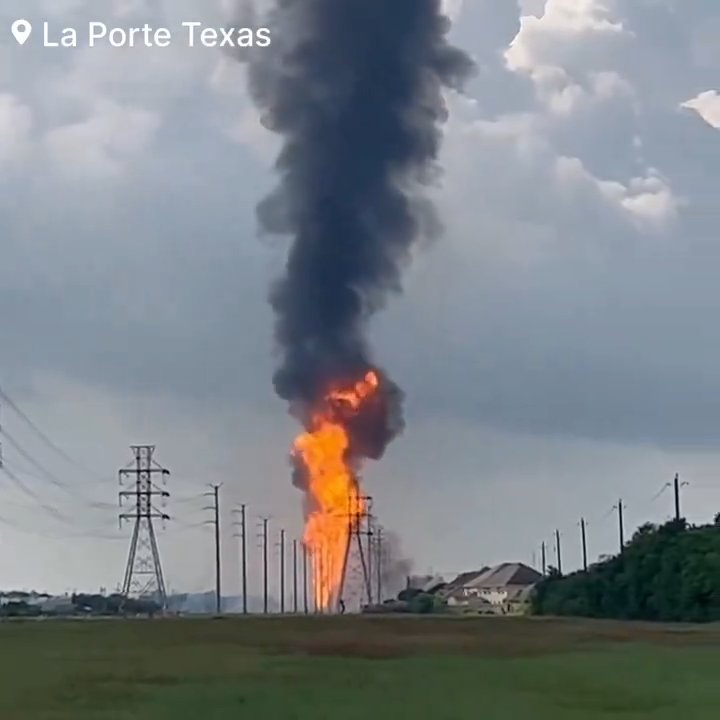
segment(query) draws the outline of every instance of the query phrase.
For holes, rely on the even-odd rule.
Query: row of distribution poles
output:
[[[688,482],[681,482],[678,474],[676,474],[673,481],[665,484],[660,492],[672,487],[674,498],[674,521],[682,520],[680,495],[682,486],[687,486]],[[625,530],[624,511],[627,507],[620,498],[612,508],[612,512],[617,513],[619,550],[622,555],[625,548]],[[589,524],[583,516],[579,522],[581,540],[582,562],[584,572],[588,570],[588,554],[587,529]],[[562,560],[561,537],[560,530],[554,532],[555,545],[556,571],[562,575]],[[547,574],[547,544],[543,541],[541,545],[541,568],[543,576]]]
[[[133,521],[130,546],[122,584],[122,594],[128,598],[131,594],[155,599],[163,610],[167,609],[167,591],[159,552],[155,522],[164,522],[171,519],[163,508],[170,495],[166,488],[169,471],[154,460],[155,446],[149,445],[132,446],[133,461],[119,471],[121,489],[119,495],[121,510],[119,517],[121,525],[125,521]],[[286,553],[290,548],[292,565],[292,612],[319,612],[314,592],[309,591],[309,564],[313,565],[314,573],[318,570],[305,544],[295,539],[288,545],[286,530],[282,528],[279,532],[279,611],[285,613],[288,605],[286,592],[287,570]],[[383,530],[372,526],[372,513],[367,515],[367,529],[363,530],[358,517],[349,540],[357,539],[363,568],[363,583],[368,601],[373,603],[373,596],[381,603],[383,596],[383,571],[384,567]],[[206,494],[213,503],[204,509],[213,513],[210,522],[214,529],[215,609],[218,614],[222,614],[221,484],[214,484]],[[243,504],[232,512],[236,517],[233,525],[236,530],[234,534],[240,541],[240,572],[243,614],[248,614],[248,548],[247,505]],[[269,541],[270,517],[259,517],[259,537],[262,554],[262,580],[263,614],[269,614]],[[367,535],[367,558],[363,555],[361,535]],[[132,500],[132,506],[128,508],[126,500]],[[158,507],[156,500],[161,500],[162,506]]]

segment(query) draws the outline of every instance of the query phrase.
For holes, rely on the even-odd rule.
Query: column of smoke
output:
[[[394,532],[383,531],[382,549],[380,554],[381,590],[383,598],[377,598],[381,603],[384,599],[396,597],[406,586],[407,577],[411,574],[413,567],[412,562],[406,558],[402,550],[399,537]]]
[[[459,89],[474,68],[470,58],[447,42],[450,25],[440,0],[266,0],[257,7],[265,12],[243,13],[243,25],[251,20],[272,30],[272,46],[238,58],[248,63],[249,87],[265,127],[283,138],[275,168],[280,180],[275,191],[258,206],[258,218],[263,232],[293,237],[285,274],[274,287],[270,299],[276,315],[276,337],[281,359],[274,381],[275,388],[301,422],[305,422],[333,381],[354,381],[373,368],[382,379],[380,397],[346,428],[351,440],[348,463],[356,467],[365,457],[378,458],[402,427],[402,392],[375,363],[367,338],[368,320],[383,307],[389,293],[401,291],[401,273],[418,238],[438,235],[441,229],[423,190],[437,178],[441,128],[447,116],[443,89]],[[295,470],[294,481],[302,488],[302,470]]]

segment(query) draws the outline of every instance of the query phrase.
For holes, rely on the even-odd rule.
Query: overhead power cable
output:
[[[34,433],[45,445],[67,462],[91,476],[96,476],[96,473],[74,458],[65,451],[48,436],[19,406],[0,385],[0,400],[12,410]]]
[[[74,520],[68,517],[58,510],[45,502],[41,497],[20,478],[14,473],[3,463],[0,469],[14,484],[18,489],[36,502],[38,506],[49,515],[61,522],[72,525],[77,524]]]
[[[7,444],[11,447],[36,470],[42,475],[42,478],[60,490],[66,493],[87,506],[96,509],[107,509],[115,507],[108,503],[104,503],[90,500],[81,493],[69,483],[62,480],[32,455],[11,435],[3,428],[0,433]]]

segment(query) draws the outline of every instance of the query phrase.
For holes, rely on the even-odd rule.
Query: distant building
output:
[[[48,597],[38,604],[39,607],[42,613],[48,615],[72,615],[75,611],[75,606],[72,601],[72,597],[68,595],[64,595],[62,596],[54,596]]]
[[[486,573],[491,568],[485,567],[479,570],[471,571],[462,573],[452,580],[444,585],[440,591],[440,595],[447,599],[451,598],[456,599],[466,598],[472,595],[465,592],[466,587],[474,580]]]
[[[0,605],[14,604],[19,603],[24,603],[28,605],[38,605],[51,596],[43,593],[20,591],[12,591],[10,592],[0,592]]]
[[[446,585],[441,592],[449,606],[477,606],[481,609],[488,606],[497,612],[506,612],[517,611],[528,604],[533,587],[542,579],[542,574],[522,563],[502,563],[495,567],[473,572],[463,573]]]

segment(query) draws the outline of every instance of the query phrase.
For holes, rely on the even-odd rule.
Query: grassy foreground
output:
[[[204,720],[252,718],[259,720],[401,720],[417,718],[439,720],[549,718],[556,720],[592,720],[596,718],[717,719],[720,691],[720,627],[691,628],[564,620],[517,619],[343,618],[10,622],[0,623],[0,718],[6,720]]]

